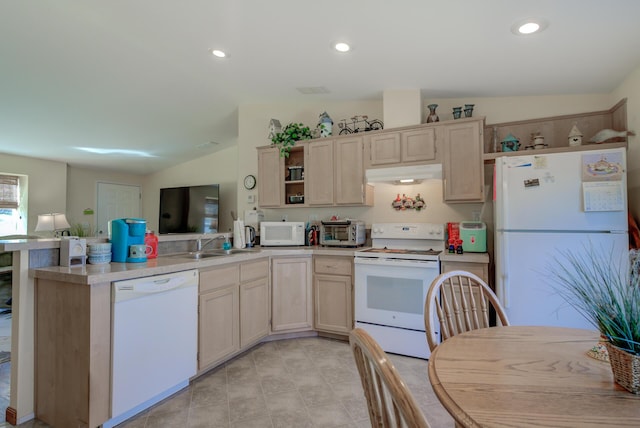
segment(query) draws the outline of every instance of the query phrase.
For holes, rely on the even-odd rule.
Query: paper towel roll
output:
[[[244,221],[240,220],[234,220],[234,237],[233,241],[234,243],[234,247],[240,249],[246,246]]]

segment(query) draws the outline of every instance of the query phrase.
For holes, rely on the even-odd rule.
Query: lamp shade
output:
[[[67,229],[71,227],[66,218],[65,214],[61,213],[51,213],[49,214],[44,214],[38,215],[38,219],[35,231],[55,231]]]

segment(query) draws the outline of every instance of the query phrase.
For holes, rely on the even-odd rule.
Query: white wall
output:
[[[266,220],[280,220],[283,216],[292,221],[307,221],[313,216],[322,219],[336,215],[361,219],[367,222],[389,222],[412,221],[437,222],[458,221],[472,219],[474,211],[481,211],[483,220],[491,223],[491,175],[489,170],[487,177],[486,196],[490,204],[443,204],[441,181],[412,186],[377,185],[375,189],[375,206],[370,208],[357,208],[351,207],[265,209]],[[239,128],[238,151],[241,161],[238,168],[238,209],[240,213],[257,205],[245,202],[250,194],[257,196],[257,190],[247,191],[242,187],[242,178],[249,173],[257,176],[257,158],[255,147],[271,144],[267,137],[269,119],[278,118],[283,125],[295,121],[314,127],[321,112],[327,111],[334,121],[334,132],[338,132],[337,121],[358,114],[367,114],[371,118],[382,118],[383,110],[382,100],[363,103],[324,103],[320,101],[311,101],[304,104],[280,104],[242,105],[239,110]],[[474,104],[474,117],[485,116],[487,124],[610,109],[619,99],[609,94],[576,95],[521,97],[496,97],[453,99],[439,99],[424,97],[423,102],[422,122],[426,121],[428,110],[425,106],[431,103],[439,104],[438,111],[441,120],[452,120],[451,107]],[[397,193],[406,193],[413,198],[417,192],[427,201],[427,209],[419,213],[412,211],[396,211],[391,208],[391,203]]]
[[[238,147],[234,146],[197,159],[193,160],[145,177],[143,187],[143,216],[147,221],[148,229],[158,231],[159,199],[159,188],[197,185],[220,184],[219,231],[223,232],[232,231],[233,224],[230,212],[237,211],[237,181],[240,176],[238,162]]]
[[[65,213],[67,198],[67,167],[65,163],[45,160],[41,159],[4,154],[0,154],[0,173],[26,175],[28,176],[28,223],[27,234],[33,234],[37,221],[37,214],[57,212]]]
[[[0,154],[0,172],[30,175],[29,212],[29,232],[34,229],[38,213],[57,211],[68,213],[70,222],[81,222],[87,219],[81,212],[86,208],[95,206],[95,182],[102,181],[124,184],[143,184],[143,216],[149,221],[149,227],[157,230],[159,197],[159,188],[164,187],[220,183],[222,206],[220,229],[226,231],[231,229],[231,209],[242,216],[243,211],[255,207],[258,203],[247,203],[247,196],[254,195],[257,199],[257,189],[250,191],[243,188],[243,178],[248,174],[257,175],[257,147],[271,144],[267,137],[269,119],[278,118],[283,126],[295,120],[315,128],[320,113],[327,111],[334,121],[334,133],[339,131],[337,124],[339,120],[365,114],[372,118],[383,118],[383,103],[382,99],[362,102],[349,101],[328,103],[311,95],[311,101],[304,103],[251,104],[239,106],[238,145],[145,177],[105,171],[68,167],[64,163]],[[422,120],[426,120],[428,103],[439,104],[437,111],[441,120],[452,120],[451,107],[475,103],[474,116],[485,116],[487,124],[583,112],[607,110],[624,97],[628,98],[628,111],[629,129],[640,130],[640,68],[633,73],[613,93],[525,97],[497,97],[446,99],[423,97]],[[325,208],[317,209],[293,208],[278,210],[264,210],[268,219],[280,219],[284,214],[291,220],[307,221],[311,215],[326,219],[334,214],[372,221],[412,221],[443,222],[470,219],[473,211],[483,210],[482,204],[445,205],[441,201],[441,186],[425,183],[405,191],[412,197],[419,191],[427,202],[427,209],[420,213],[406,211],[398,213],[389,206],[396,194],[406,192],[389,185],[377,185],[375,192],[375,208]],[[630,137],[629,160],[630,205],[634,213],[640,213],[640,202],[635,195],[640,185],[640,150],[634,143],[638,137]],[[491,221],[490,206],[486,206],[483,219]],[[491,201],[489,190],[486,199]]]
[[[67,208],[66,212],[68,221],[72,225],[79,223],[82,224],[89,224],[95,232],[97,214],[97,183],[102,182],[116,184],[136,185],[141,187],[144,180],[143,176],[103,170],[88,169],[69,166],[67,172]],[[93,209],[94,215],[86,215],[82,212],[88,208]]]
[[[624,96],[614,97],[610,94],[584,94],[580,95],[563,95],[516,97],[450,98],[446,99],[425,97],[423,101],[423,123],[430,112],[426,106],[433,103],[438,104],[437,112],[441,121],[453,119],[452,108],[469,104],[474,104],[473,117],[485,116],[487,124],[533,119],[561,115],[607,110],[614,106]]]
[[[634,72],[630,74],[620,86],[611,94],[614,99],[627,98],[627,113],[628,129],[640,134],[640,66]],[[640,139],[640,135],[628,137],[628,149],[627,153],[628,163],[628,183],[629,209],[636,220],[640,218],[640,147],[637,146]]]

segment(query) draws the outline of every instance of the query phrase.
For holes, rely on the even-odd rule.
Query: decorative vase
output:
[[[474,104],[465,104],[464,113],[466,118],[467,117],[472,117],[473,107],[474,109]]]
[[[332,129],[333,121],[329,115],[325,111],[319,115],[319,122],[318,126],[320,130],[320,137],[328,137],[332,135]]]
[[[454,107],[453,110],[453,117],[454,119],[458,119],[461,117],[462,111],[462,107]]]
[[[640,356],[635,355],[625,351],[609,342],[605,342],[609,356],[610,363],[615,382],[630,392],[636,394],[640,394]]]
[[[438,104],[431,104],[427,106],[429,109],[429,114],[427,118],[427,123],[438,122],[439,118],[436,112],[436,108],[438,107]]]

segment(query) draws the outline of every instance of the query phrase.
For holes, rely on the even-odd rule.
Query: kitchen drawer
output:
[[[352,275],[353,257],[327,257],[319,256],[314,259],[314,273],[319,273],[337,275]]]
[[[234,264],[227,266],[219,267],[207,270],[200,271],[199,290],[200,294],[223,287],[238,284],[240,276],[239,264]]]
[[[253,280],[268,277],[269,273],[269,262],[268,258],[266,258],[261,260],[253,262],[244,263],[240,265],[240,280],[242,283]]]

